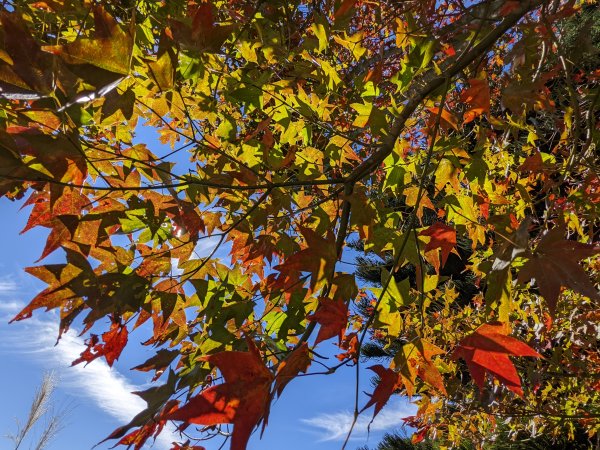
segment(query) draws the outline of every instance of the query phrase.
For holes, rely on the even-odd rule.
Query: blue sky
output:
[[[15,430],[15,418],[24,419],[33,395],[46,370],[54,370],[60,379],[55,396],[58,405],[69,409],[65,428],[47,450],[82,450],[89,449],[144,408],[144,401],[130,393],[149,387],[151,375],[129,370],[152,355],[140,343],[148,338],[143,328],[130,333],[129,343],[121,357],[111,370],[102,359],[85,366],[70,367],[70,363],[79,356],[84,347],[83,339],[73,329],[55,346],[58,319],[56,314],[36,312],[31,319],[9,325],[8,321],[45,285],[22,271],[24,267],[36,265],[47,235],[47,229],[35,228],[19,236],[28,218],[29,209],[19,210],[21,203],[0,199],[2,250],[0,254],[0,356],[2,363],[0,374],[4,407],[0,409],[0,450],[11,449],[11,442],[2,436]],[[276,400],[272,406],[269,424],[261,440],[257,432],[251,439],[248,450],[276,450],[283,445],[290,450],[310,449],[320,450],[340,448],[351,420],[355,385],[354,368],[342,368],[338,373],[326,376],[310,376],[297,379],[288,385],[281,399]],[[382,411],[371,426],[371,433],[366,433],[372,409],[361,416],[348,449],[353,449],[366,444],[374,447],[385,431],[402,427],[402,418],[414,413],[415,407],[396,397]],[[178,439],[171,429],[163,432],[152,448],[159,450],[169,450],[171,441]],[[360,391],[372,392],[369,371],[361,373]],[[62,251],[56,251],[44,260],[43,264],[64,262]],[[318,351],[333,355],[339,350],[331,344],[322,344]],[[222,442],[210,441],[203,444],[209,450],[217,450]],[[360,404],[366,404],[367,398],[363,393]],[[106,449],[112,445],[108,443],[97,448]]]

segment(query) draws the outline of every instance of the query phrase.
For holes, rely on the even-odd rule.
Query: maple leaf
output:
[[[578,262],[582,259],[600,254],[600,246],[572,241],[563,239],[566,230],[562,227],[556,227],[544,235],[531,258],[524,264],[518,275],[518,280],[522,283],[535,279],[541,294],[547,302],[550,312],[554,314],[562,286],[595,300],[600,300],[600,295],[588,276]]]
[[[343,16],[349,12],[354,7],[357,2],[357,0],[343,0],[343,1],[337,10],[335,11],[334,16],[336,19]]]
[[[321,325],[319,332],[315,341],[315,345],[334,336],[338,336],[341,342],[347,324],[348,312],[348,306],[344,300],[334,300],[326,298],[320,298],[318,309],[313,313],[306,317],[309,321],[315,321]]]
[[[458,123],[456,118],[451,112],[443,108],[440,115],[440,110],[437,106],[428,108],[431,114],[428,122],[428,126],[432,129],[435,127],[435,123],[439,114],[440,120],[440,127],[445,130],[449,130],[451,128],[458,131]]]
[[[487,288],[485,293],[486,311],[486,315],[496,310],[497,316],[497,320],[507,322],[511,309],[511,303],[512,275],[510,269],[513,260],[526,252],[529,235],[528,230],[531,223],[531,217],[526,217],[519,225],[516,231],[507,238],[500,238],[505,241],[496,251],[491,270],[487,278]]]
[[[430,241],[425,245],[424,252],[439,248],[441,251],[441,268],[445,265],[448,257],[455,247],[457,242],[456,239],[456,231],[454,228],[440,222],[436,222],[426,229],[420,232],[419,235],[424,236],[430,236]],[[437,271],[439,272],[439,267]]]
[[[381,365],[376,365],[368,368],[379,376],[380,380],[372,394],[370,394],[370,398],[366,405],[362,408],[361,413],[370,407],[370,406],[375,405],[373,419],[380,412],[396,389],[398,389],[402,384],[399,373],[390,368],[386,368]]]
[[[263,420],[266,424],[270,399],[270,387],[274,377],[267,367],[263,363],[260,353],[252,341],[248,339],[249,352],[231,351],[226,351],[207,356],[203,359],[218,368],[223,376],[225,382],[205,389],[198,395],[190,399],[188,403],[166,417],[170,420],[176,420],[194,424],[211,425],[230,423],[234,426],[231,442],[231,450],[244,450],[252,431]]]
[[[489,114],[490,110],[490,92],[488,82],[487,80],[475,79],[468,80],[469,86],[461,92],[461,101],[467,104],[468,108],[465,113],[463,123],[465,124],[484,114]]]
[[[42,50],[60,56],[67,64],[91,64],[103,69],[119,74],[128,75],[131,57],[133,49],[133,39],[129,33],[122,30],[116,20],[106,12],[102,6],[93,6],[93,13],[95,25],[95,38],[80,38],[72,42],[63,45],[47,46],[42,47]]]
[[[102,334],[102,339],[103,343],[99,343],[99,337],[93,333],[87,341],[87,348],[81,353],[80,357],[73,361],[71,365],[75,365],[86,361],[86,365],[100,356],[104,356],[109,366],[112,367],[115,361],[120,355],[128,340],[128,331],[126,326],[122,325],[117,321],[113,322],[109,331]]]
[[[445,352],[436,346],[422,339],[418,339],[417,341],[405,344],[396,354],[390,367],[398,369],[407,392],[410,397],[415,393],[415,382],[417,377],[421,378],[422,380],[438,390],[442,394],[446,395],[446,390],[444,386],[442,377],[432,360],[433,356],[444,354]]]
[[[461,358],[465,360],[470,373],[482,393],[484,385],[486,373],[495,377],[510,390],[518,395],[523,396],[520,379],[515,367],[508,356],[525,356],[543,358],[540,354],[523,342],[508,335],[508,326],[501,322],[493,322],[482,325],[473,332],[461,340],[452,355],[453,359]]]
[[[352,332],[345,336],[341,343],[339,345],[340,349],[345,350],[345,352],[336,355],[336,358],[341,361],[349,359],[356,363],[358,359],[358,351],[359,341],[358,336],[356,332]]]
[[[174,360],[179,354],[179,351],[164,349],[160,349],[154,356],[150,358],[145,362],[139,365],[132,368],[132,370],[136,370],[146,372],[153,370],[155,371],[155,374],[151,381],[154,381],[160,377],[166,369]]]
[[[119,442],[129,436],[122,445],[140,445],[140,449],[147,439],[153,435],[157,437],[167,420],[166,415],[176,410],[179,404],[178,400],[169,400],[175,389],[176,378],[174,372],[171,371],[165,384],[158,386],[153,386],[145,391],[137,392],[132,392],[144,400],[147,404],[147,408],[138,413],[128,424],[119,427],[97,445],[99,445],[111,439],[120,439]],[[139,429],[128,434],[129,429],[139,426]]]
[[[129,449],[132,445],[135,450],[141,450],[148,439],[153,436],[156,438],[163,428],[166,423],[165,415],[171,412],[177,410],[179,402],[176,400],[169,400],[157,416],[148,422],[143,426],[122,437],[115,445],[126,445]]]
[[[306,373],[311,362],[308,345],[305,341],[300,346],[295,349],[285,360],[281,362],[278,368],[275,381],[275,387],[274,389],[278,396],[280,396],[282,391],[289,382],[301,372]]]
[[[330,232],[325,240],[312,230],[303,227],[301,231],[306,241],[307,247],[292,255],[285,259],[283,263],[273,268],[284,274],[288,275],[295,272],[304,271],[311,273],[311,289],[315,290],[316,284],[329,278],[333,273],[337,256],[335,245],[335,240]]]

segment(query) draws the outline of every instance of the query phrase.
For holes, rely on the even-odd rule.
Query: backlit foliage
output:
[[[492,439],[499,424],[516,432],[570,434],[576,424],[593,436],[598,432],[600,396],[598,307],[600,171],[598,156],[600,72],[594,41],[598,36],[596,4],[588,1],[335,0],[87,1],[2,2],[0,21],[0,196],[24,200],[31,212],[26,228],[45,227],[50,232],[39,259],[59,250],[65,261],[25,269],[48,285],[13,320],[23,320],[40,310],[59,309],[61,334],[73,324],[88,334],[87,346],[75,364],[103,357],[111,366],[126,348],[129,331],[142,326],[156,355],[135,369],[153,373],[156,386],[140,394],[149,407],[108,437],[138,450],[171,419],[187,431],[175,448],[201,448],[198,438],[219,437],[222,424],[232,424],[231,449],[243,450],[253,430],[267,422],[270,402],[296,377],[312,372],[332,373],[362,363],[357,356],[371,337],[394,349],[391,361],[370,368],[382,378],[367,404],[377,414],[396,393],[415,397],[420,410],[406,422],[416,428],[415,441],[428,435],[445,444]],[[396,282],[390,272],[382,271],[382,288],[366,288],[338,263],[353,259],[346,243],[360,238],[365,250],[390,259],[392,274],[411,266],[415,278]],[[455,257],[473,274],[476,295],[464,300],[443,267]],[[340,345],[340,358],[325,369],[314,363],[320,347],[330,339]]]

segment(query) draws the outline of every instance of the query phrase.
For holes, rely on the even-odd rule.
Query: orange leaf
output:
[[[442,377],[431,358],[437,355],[446,353],[436,346],[422,339],[418,339],[417,341],[405,344],[396,354],[392,363],[392,367],[399,369],[402,380],[408,395],[411,396],[415,394],[415,383],[417,376],[425,382],[436,389],[441,393],[445,395],[447,394]]]
[[[481,391],[484,386],[486,373],[492,375],[508,388],[519,396],[523,396],[520,379],[514,365],[508,356],[526,356],[542,358],[542,356],[526,344],[508,335],[506,324],[499,322],[493,322],[481,325],[476,331],[462,339],[452,355],[454,359],[463,358],[466,362],[472,377]]]
[[[458,123],[456,117],[452,113],[445,109],[442,109],[440,120],[440,125],[442,129],[446,130],[452,128],[458,131]],[[438,107],[432,107],[427,109],[431,112],[429,127],[433,129],[433,124],[437,118],[440,111]]]
[[[424,236],[428,236],[432,239],[426,244],[424,251],[427,252],[433,249],[441,248],[441,265],[444,266],[449,255],[456,245],[456,230],[452,227],[446,225],[440,222],[436,222],[427,229],[420,232],[419,235]]]
[[[345,336],[343,340],[339,345],[341,349],[346,351],[337,355],[336,354],[336,358],[341,361],[348,359],[350,359],[356,363],[358,356],[358,347],[359,343],[358,336],[356,332],[352,332]]]
[[[72,362],[72,366],[85,361],[86,365],[100,356],[104,356],[110,368],[120,355],[128,340],[128,332],[127,327],[117,322],[113,322],[109,331],[102,334],[102,339],[103,343],[99,343],[99,337],[93,333],[87,343],[87,349],[81,353],[79,358]]]
[[[375,408],[373,418],[376,416],[385,405],[394,391],[400,387],[401,383],[399,374],[393,370],[388,368],[387,369],[380,365],[376,365],[368,368],[373,371],[379,376],[380,380],[367,404],[362,408],[361,412],[375,404]]]
[[[337,335],[341,341],[347,324],[348,312],[348,305],[342,300],[333,300],[326,298],[319,299],[319,306],[316,312],[307,317],[308,320],[318,322],[321,326],[319,332],[315,341],[315,345],[324,340],[329,339]]]
[[[490,109],[490,92],[487,80],[475,79],[469,79],[469,88],[464,89],[461,93],[461,101],[467,104],[468,106],[467,110],[465,111],[463,123],[468,123],[485,113],[489,115]]]
[[[267,420],[270,398],[270,387],[274,377],[263,362],[259,352],[252,341],[248,340],[249,352],[226,351],[207,356],[204,359],[219,369],[225,381],[225,383],[207,388],[179,409],[167,416],[167,420],[177,420],[195,424],[210,425],[225,423],[230,423],[234,425],[231,442],[231,450],[244,450],[254,428],[263,420]]]
[[[177,409],[179,401],[175,400],[169,400],[158,415],[156,419],[152,418],[144,425],[138,429],[126,435],[119,440],[116,445],[126,445],[129,447],[134,446],[134,450],[141,450],[148,439],[153,436],[156,437],[162,430],[166,422],[164,415]],[[121,431],[119,429],[115,431]]]
[[[335,11],[334,16],[336,19],[343,16],[349,12],[355,5],[357,2],[357,0],[344,0],[338,9]]]
[[[289,382],[301,372],[305,374],[311,364],[311,360],[307,343],[304,342],[290,354],[286,360],[282,361],[277,371],[275,383],[275,390],[278,396],[280,396],[282,391]]]

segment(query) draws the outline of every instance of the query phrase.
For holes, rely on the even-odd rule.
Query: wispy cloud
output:
[[[62,385],[68,392],[75,393],[79,397],[86,397],[108,414],[124,424],[129,422],[132,418],[146,407],[145,401],[130,392],[144,389],[134,385],[115,369],[110,367],[102,360],[96,360],[85,367],[81,365],[70,367],[72,361],[78,358],[85,346],[83,340],[72,330],[64,333],[58,346],[54,346],[58,332],[57,320],[54,316],[52,321],[33,318],[19,324],[18,329],[7,331],[7,326],[0,330],[0,342],[19,355],[36,354],[36,360],[46,367],[52,367],[59,373]],[[171,442],[178,440],[172,429],[165,429],[157,439],[153,448],[163,450],[171,448]]]
[[[18,312],[18,310],[22,309],[24,305],[20,302],[16,301],[6,301],[0,300],[0,311],[5,312]]]
[[[13,280],[6,278],[0,278],[0,296],[9,295],[13,295],[16,293],[18,286]]]
[[[370,425],[372,414],[372,409],[365,412],[359,417],[352,434],[351,439],[363,439],[368,435],[370,427],[370,432],[378,432],[389,431],[404,426],[403,418],[409,416],[414,415],[417,409],[415,405],[409,403],[405,400],[396,399],[389,402]],[[345,439],[352,423],[353,417],[353,413],[346,411],[341,411],[332,413],[323,413],[311,418],[302,420],[302,422],[311,427],[318,434],[321,441],[341,441]]]

